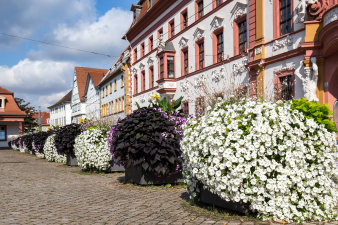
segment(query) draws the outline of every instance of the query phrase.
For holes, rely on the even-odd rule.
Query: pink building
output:
[[[8,143],[12,137],[18,136],[23,130],[24,118],[26,117],[26,113],[20,110],[17,104],[14,99],[14,93],[7,90],[7,89],[0,87],[0,149],[4,149],[8,148]]]

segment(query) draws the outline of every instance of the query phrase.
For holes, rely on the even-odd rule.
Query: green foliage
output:
[[[306,118],[313,118],[317,123],[325,125],[325,128],[330,132],[338,132],[338,130],[334,122],[334,121],[328,116],[333,114],[333,112],[332,112],[327,104],[321,104],[317,102],[308,101],[308,100],[304,98],[299,98],[301,99],[296,99],[292,100],[292,103],[291,108],[299,111],[303,113]]]
[[[24,120],[24,131],[27,132],[32,132],[33,128],[34,128],[38,125],[33,117],[33,116],[35,113],[35,109],[34,107],[30,105],[30,102],[26,102],[24,99],[15,97],[15,100],[17,104],[21,111],[24,111],[27,115]]]
[[[159,98],[153,98],[155,99],[155,103],[153,100],[149,100],[150,105],[147,107],[151,107],[150,106],[154,108],[161,108],[163,112],[164,111],[168,113],[168,115],[174,114],[172,113],[174,112],[181,106],[181,102],[183,98],[183,96],[182,96],[176,100],[170,101],[165,97],[160,100]]]

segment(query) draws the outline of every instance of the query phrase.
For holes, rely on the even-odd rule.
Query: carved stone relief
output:
[[[214,30],[220,27],[221,26],[224,19],[224,18],[219,16],[215,16],[210,24],[212,30]]]
[[[154,62],[152,58],[153,57],[149,57],[147,61],[147,62],[149,66],[153,65],[153,61]]]
[[[247,4],[239,2],[237,2],[231,11],[231,25],[233,24],[232,21],[241,16],[245,14],[246,12]]]
[[[140,63],[139,67],[141,71],[143,71],[145,67],[145,65],[141,63]]]
[[[189,39],[185,37],[182,37],[179,42],[180,49],[181,48],[183,48],[187,46],[188,42]]]
[[[312,68],[310,67],[305,67],[304,70],[304,77],[300,72],[300,70],[303,65],[303,61],[300,61],[300,65],[299,66],[295,71],[295,75],[302,81],[303,85],[304,97],[308,99],[310,101],[318,101],[317,94],[316,94],[318,78],[318,68],[315,57],[312,57],[311,60],[312,64]]]
[[[197,27],[193,35],[195,40],[198,40],[202,38],[204,34],[204,29],[198,27],[198,29]]]
[[[246,71],[247,71],[246,64],[247,66],[248,60],[247,58],[244,58],[241,63],[237,62],[239,63],[235,63],[233,64],[232,73],[234,75],[238,75]]]
[[[165,42],[163,36],[163,35],[162,33],[158,39],[157,53],[158,52],[160,52],[164,50],[165,48]]]
[[[189,89],[189,83],[187,80],[185,81],[180,82],[180,86],[181,86],[183,92],[187,92]]]
[[[287,63],[289,64],[283,63],[281,67],[274,68],[273,73],[275,74],[285,70],[294,70],[295,68],[295,63],[291,62],[293,63]]]
[[[272,51],[276,51],[287,46],[291,46],[293,43],[293,36],[290,35],[285,38],[283,38],[279,40],[275,40],[273,43]]]
[[[194,82],[194,86],[196,89],[202,87],[206,80],[205,76],[203,75],[200,76],[196,78],[195,78]]]
[[[262,54],[262,46],[255,48],[255,55],[259,55]]]

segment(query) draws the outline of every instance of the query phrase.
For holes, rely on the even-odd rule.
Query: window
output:
[[[286,70],[277,73],[275,79],[276,84],[275,85],[275,89],[276,99],[289,100],[293,99],[294,93],[294,75],[292,70]]]
[[[218,7],[222,2],[222,0],[215,0],[215,7]]]
[[[141,56],[139,57],[143,57],[145,54],[144,43],[142,43],[140,47],[141,54],[140,52]]]
[[[170,38],[174,36],[175,34],[175,24],[173,19],[170,23],[169,21],[168,30],[168,38]]]
[[[0,108],[3,108],[3,103],[2,105],[3,99],[0,99]]]
[[[159,31],[158,29],[158,38],[162,36],[163,36],[163,29],[162,27]]]
[[[181,30],[185,29],[188,25],[188,17],[187,10],[184,10],[181,14]]]
[[[112,94],[112,83],[110,81],[110,94]]]
[[[205,97],[201,96],[203,97],[200,97],[196,98],[195,109],[196,109],[195,111],[196,117],[200,117],[200,116],[204,115],[206,106],[205,105]]]
[[[293,90],[292,79],[292,75],[286,75],[288,76],[279,77],[279,81],[281,85],[280,93],[281,99],[286,100],[291,100],[293,97]]]
[[[164,77],[164,60],[163,56],[161,57],[160,58],[160,65],[159,76],[160,74],[159,79],[163,79]]]
[[[148,0],[148,9],[152,7],[153,5],[153,0]]]
[[[0,141],[6,141],[7,139],[7,127],[3,125],[0,125]]]
[[[183,101],[181,106],[182,110],[182,113],[187,116],[188,114],[189,116],[189,102],[187,101]]]
[[[118,91],[117,90],[117,80],[114,80],[114,92]]]
[[[153,49],[153,36],[149,37],[149,51],[150,53]]]
[[[153,67],[150,67],[149,70],[149,88],[153,88],[154,86],[154,74]]]
[[[203,11],[204,7],[203,4],[203,0],[200,0],[196,2],[197,13],[196,14],[196,20],[200,19],[203,15]]]
[[[108,86],[107,85],[105,89],[106,91],[105,97],[106,96],[108,96]]]
[[[239,18],[233,21],[234,26],[233,24],[234,30],[234,54],[236,55],[244,53],[247,51],[247,30],[246,15],[244,15]]]
[[[141,73],[141,92],[145,91],[145,73],[143,70]]]
[[[137,48],[135,48],[134,51],[134,62],[138,61],[137,60]]]
[[[122,97],[121,100],[121,109],[123,112],[124,108],[124,97]]]
[[[167,56],[167,64],[168,78],[174,78],[174,56]]]
[[[196,62],[197,66],[196,69],[200,69],[204,68],[204,41],[203,41],[196,43],[197,47],[197,58]]]
[[[216,62],[218,62],[222,61],[223,57],[224,48],[223,41],[223,31],[215,35],[216,39]]]
[[[291,22],[292,18],[291,13],[291,0],[279,0],[279,7],[280,25],[280,35],[283,35],[291,32]]]
[[[188,51],[187,47],[186,49],[182,50],[182,75],[184,75],[188,74],[189,70],[188,52]]]
[[[135,75],[134,78],[134,94],[137,94],[138,92],[138,84],[137,75]]]

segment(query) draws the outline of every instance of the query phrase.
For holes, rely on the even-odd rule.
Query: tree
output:
[[[27,114],[26,118],[24,120],[24,131],[27,132],[31,132],[33,128],[37,126],[38,125],[33,117],[33,116],[35,113],[35,109],[34,107],[30,105],[30,102],[26,102],[24,99],[15,97],[15,100],[19,108]]]

